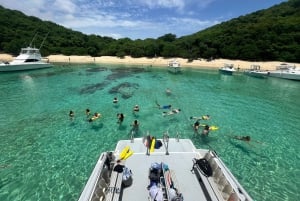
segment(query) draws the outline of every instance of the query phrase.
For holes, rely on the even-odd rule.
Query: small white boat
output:
[[[251,201],[253,200],[214,151],[205,149],[197,149],[190,139],[169,138],[168,134],[164,134],[162,139],[153,139],[149,135],[142,138],[133,138],[130,140],[120,140],[117,144],[115,150],[102,153],[81,194],[79,201],[146,201],[171,201],[175,200],[180,201],[184,200],[189,201],[194,201],[198,200],[205,201]]]
[[[265,78],[269,75],[269,71],[263,71],[260,69],[260,65],[256,65],[254,64],[249,67],[251,68],[244,71],[244,74],[255,77],[260,78]]]
[[[234,71],[235,72],[236,71],[233,64],[224,64],[224,66],[219,69],[219,72],[225,74],[232,75]]]
[[[285,64],[287,63],[283,63],[276,67],[276,70],[270,71],[269,72],[269,76],[271,77],[275,77],[284,79],[297,80],[299,81],[300,79],[300,68],[295,66],[296,65]]]
[[[52,67],[53,65],[46,61],[43,61],[42,57],[39,50],[40,49],[29,47],[25,48],[22,48],[20,53],[13,61],[9,62],[1,63],[0,66],[0,71],[4,72],[7,71],[20,71],[37,69],[46,68]]]
[[[173,59],[174,60],[170,60],[168,63],[168,70],[173,73],[177,73],[181,72],[181,68],[180,64],[177,60]]]

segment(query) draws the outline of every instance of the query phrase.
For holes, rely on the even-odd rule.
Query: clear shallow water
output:
[[[239,74],[232,76],[220,75],[217,71],[187,69],[180,75],[173,75],[162,69],[153,68],[145,72],[143,68],[102,68],[107,66],[86,65],[60,66],[50,69],[26,72],[0,74],[0,139],[0,200],[77,200],[101,152],[105,150],[114,150],[117,140],[129,138],[132,120],[137,119],[142,123],[138,137],[142,137],[148,131],[159,138],[167,129],[171,137],[180,136],[186,138],[191,138],[197,147],[214,148],[243,186],[255,200],[298,200],[300,184],[299,158],[300,102],[300,82],[272,78],[266,79],[258,79]],[[211,132],[209,137],[194,136],[189,116],[199,116],[209,113],[212,117],[207,123],[221,127],[218,131]],[[162,111],[156,108],[155,100],[162,104],[170,104],[183,110],[178,115],[162,117]],[[92,123],[87,122],[85,111],[87,107],[93,112],[100,112],[104,117]],[[263,144],[253,142],[249,144],[231,139],[232,135],[250,135],[253,140],[263,142]],[[125,113],[125,119],[121,127],[117,125],[116,113]],[[136,116],[131,112],[134,104],[139,104],[141,110]],[[70,110],[75,111],[75,119],[70,121],[68,115]],[[164,91],[168,86],[174,93],[168,97]],[[119,99],[118,106],[111,104],[116,95]]]

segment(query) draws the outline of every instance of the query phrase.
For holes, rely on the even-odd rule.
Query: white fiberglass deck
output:
[[[133,182],[131,186],[124,189],[122,197],[122,200],[139,201],[148,200],[148,192],[147,187],[149,183],[148,173],[152,163],[156,162],[160,163],[163,162],[168,165],[169,169],[174,171],[176,178],[176,186],[180,191],[183,194],[184,200],[189,201],[195,200],[196,197],[198,201],[199,200],[206,200],[205,196],[195,174],[191,170],[193,166],[192,158],[202,158],[198,150],[193,145],[190,140],[186,139],[181,139],[179,144],[176,139],[170,139],[169,144],[169,155],[166,155],[166,150],[164,145],[160,149],[156,149],[151,155],[146,155],[146,148],[143,143],[141,138],[138,139],[135,139],[132,143],[128,140],[120,141],[116,148],[116,152],[120,152],[127,145],[129,145],[134,154],[126,160],[125,165],[132,170],[133,176]]]

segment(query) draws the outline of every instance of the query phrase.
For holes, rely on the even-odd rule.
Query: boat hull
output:
[[[154,152],[149,152],[150,147],[145,143],[147,138],[134,138],[130,140],[122,140],[118,142],[115,151],[107,152],[102,153],[86,185],[81,194],[79,201],[101,200],[112,201],[129,201],[154,200],[151,191],[154,182],[154,186],[166,186],[160,189],[163,191],[164,200],[172,200],[170,193],[171,184],[184,198],[184,200],[199,200],[208,201],[216,200],[220,201],[237,200],[252,201],[252,199],[215,152],[205,149],[197,149],[190,139],[169,138],[168,136],[161,139],[156,139],[156,142],[163,142],[161,147],[156,147]],[[134,153],[125,160],[119,160],[125,154],[131,149]],[[125,169],[130,170],[130,185],[123,185],[127,183],[128,173]],[[115,170],[115,168],[123,164],[124,172]],[[153,171],[155,167],[160,169],[159,175]],[[201,161],[206,162],[203,166],[196,161]],[[124,179],[126,173],[125,182],[121,180]]]
[[[269,72],[267,71],[244,71],[244,74],[250,76],[258,78],[267,78],[269,76]]]
[[[219,71],[220,73],[228,75],[232,75],[234,71],[223,69],[219,69]]]
[[[269,76],[272,77],[280,78],[285,79],[300,81],[300,71],[297,72],[297,71],[293,72],[270,72]]]
[[[168,70],[169,72],[177,74],[177,73],[181,73],[181,68],[179,67],[168,67]]]
[[[53,67],[53,65],[49,63],[39,62],[38,63],[34,62],[36,63],[32,63],[16,64],[1,64],[0,67],[0,72],[4,72],[21,71],[31,70],[47,68]]]

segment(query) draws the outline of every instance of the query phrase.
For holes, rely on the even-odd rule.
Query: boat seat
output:
[[[222,194],[218,188],[218,185],[216,181],[215,183],[215,176],[219,176],[222,175],[221,169],[219,168],[215,171],[214,176],[206,177],[202,172],[198,166],[196,165],[193,165],[193,170],[203,190],[207,197],[207,200],[217,201],[219,200],[223,200],[223,198]],[[195,160],[193,160],[194,164],[195,164]]]
[[[222,177],[222,172],[220,168],[218,167],[213,173],[213,178],[216,183],[218,183],[218,180],[219,182],[221,175]]]
[[[98,183],[98,187],[103,189],[103,188],[107,189],[108,188],[108,184],[106,182],[102,177]]]
[[[217,184],[218,185],[218,189],[222,192],[225,187],[228,183],[228,182],[224,175],[222,174]]]
[[[212,157],[209,161],[208,159],[208,161],[212,169],[214,175],[215,170],[219,167],[218,166],[216,162]]]
[[[210,159],[214,157],[209,153],[211,152],[207,152],[204,157],[207,161],[208,161],[212,160]]]
[[[230,195],[227,200],[230,201],[240,201],[240,200],[237,194],[235,194],[237,193],[233,191]]]
[[[233,192],[233,190],[232,186],[228,183],[224,188],[222,193],[224,200],[228,200],[228,199]]]
[[[98,188],[95,190],[95,192],[93,196],[92,201],[100,201],[98,200],[102,197],[105,198],[105,193],[102,189]]]

